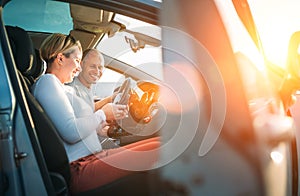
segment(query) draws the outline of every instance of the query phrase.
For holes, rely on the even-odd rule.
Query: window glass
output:
[[[46,32],[52,33],[55,32],[60,32],[68,35],[73,26],[72,19],[70,15],[69,4],[67,3],[53,1],[47,0],[33,0],[29,1],[19,0],[15,0],[7,3],[7,4],[3,10],[3,15],[4,21],[6,25],[18,26],[27,30],[27,31]]]
[[[282,107],[281,107],[277,93],[275,89],[271,84],[270,78],[269,78],[263,55],[259,49],[256,46],[242,22],[239,17],[232,3],[232,1],[228,0],[215,0],[222,16],[222,18],[229,36],[232,47],[240,73],[241,73],[243,83],[248,102],[249,107],[253,115],[261,111],[268,111],[269,108],[279,108],[278,111],[274,109],[275,112],[281,112]]]
[[[119,86],[120,86],[125,79],[125,76],[117,72],[107,68],[105,68],[102,76],[95,86],[94,84],[93,87],[93,89],[95,97],[100,98],[104,98],[113,94],[113,91]]]
[[[109,38],[106,35],[97,47],[101,52],[107,55],[117,59],[137,68],[142,70],[162,80],[162,70],[161,72],[162,64],[162,60],[161,47],[155,47],[147,45],[143,48],[138,50],[135,52],[131,49],[130,44],[128,40],[131,39],[136,41],[135,37],[131,34],[125,31],[126,32],[122,32],[116,33],[113,37]],[[114,20],[121,23],[125,25],[128,30],[148,35],[156,39],[161,40],[161,28],[158,26],[152,25],[132,18],[117,14]],[[115,76],[110,76],[110,72],[108,70],[103,76],[100,82],[107,82],[118,81],[119,77]]]

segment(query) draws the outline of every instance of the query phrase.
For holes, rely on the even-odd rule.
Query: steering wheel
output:
[[[117,93],[116,97],[114,98],[113,103],[117,104],[128,105],[130,94],[129,95],[131,88],[131,82],[132,84],[131,78],[127,78],[122,84],[121,86],[116,89]],[[116,138],[125,134],[126,135],[128,135],[128,133],[123,131],[121,127],[119,125],[121,121],[121,120],[114,121],[110,122],[110,126],[107,132],[107,135],[112,138]]]
[[[141,82],[137,84],[139,89],[140,89],[144,92],[143,93],[140,97],[136,92],[132,92],[129,99],[129,111],[132,118],[138,123],[146,124],[150,122],[152,118],[155,114],[157,110],[155,106],[157,101],[158,101],[159,95],[158,91],[159,87],[149,82],[144,81],[146,82]]]
[[[129,110],[128,117],[115,121],[109,129],[107,133],[109,137],[116,138],[120,138],[124,136],[131,135],[147,136],[155,133],[159,129],[156,127],[161,127],[165,121],[166,115],[164,108],[160,105],[158,101],[159,97],[159,85],[152,82],[144,81],[137,82],[137,89],[131,89],[132,80],[128,78],[123,83],[117,91],[119,94],[115,97],[114,103],[128,104]]]
[[[118,104],[127,105],[129,100],[130,95],[129,95],[131,87],[131,82],[132,84],[131,78],[127,78],[122,84],[118,91],[117,95],[113,101],[113,103]]]

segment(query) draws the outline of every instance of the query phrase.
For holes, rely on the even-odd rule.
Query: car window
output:
[[[69,4],[65,3],[47,0],[33,0],[29,1],[17,0],[13,0],[15,1],[8,2],[3,11],[3,17],[6,25],[18,26],[27,30],[27,31],[42,32],[50,32],[48,33],[59,32],[68,34],[73,27],[73,24],[69,9]]]
[[[266,67],[264,63],[264,58],[249,35],[247,31],[235,10],[233,4],[228,0],[216,0],[217,5],[227,29],[235,56],[242,78],[245,87],[245,91],[248,101],[249,108],[252,110],[254,108],[253,105],[257,102],[265,102],[269,103],[269,99],[276,97],[276,93],[273,88],[269,88],[270,84],[269,79],[266,72]]]

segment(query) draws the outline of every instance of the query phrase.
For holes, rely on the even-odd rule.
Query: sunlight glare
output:
[[[267,59],[273,63],[281,67],[285,67],[288,49],[289,40],[292,34],[296,31],[300,31],[300,14],[299,9],[300,5],[300,1],[296,0],[289,0],[283,1],[275,0],[248,0],[249,5],[253,15],[263,46]]]
[[[283,157],[282,153],[281,153],[278,151],[275,150],[271,152],[270,155],[272,159],[274,162],[274,163],[279,164],[283,161]]]

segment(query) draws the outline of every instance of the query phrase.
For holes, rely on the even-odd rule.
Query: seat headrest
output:
[[[19,27],[13,26],[6,26],[6,29],[10,43],[12,51],[17,68],[21,73],[22,75],[26,77],[30,80],[34,80],[40,76],[43,72],[44,68],[42,60],[40,58],[38,49],[34,49],[32,41],[29,36],[27,32],[23,29]]]

